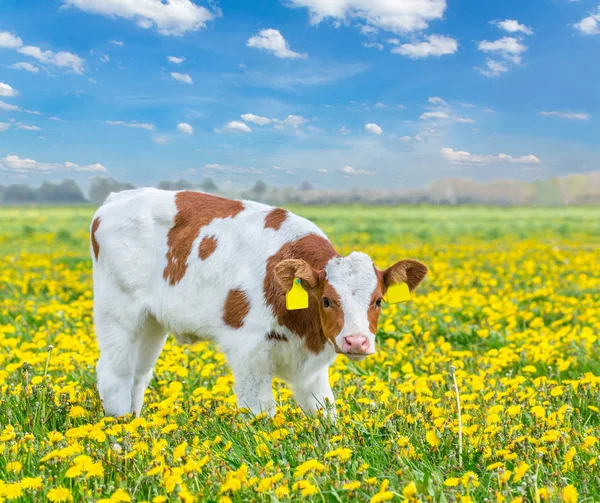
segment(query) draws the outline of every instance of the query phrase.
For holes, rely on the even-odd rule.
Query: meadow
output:
[[[400,258],[418,258],[430,266],[430,274],[410,303],[384,307],[378,336],[378,353],[358,364],[339,356],[330,373],[339,415],[337,422],[302,415],[283,382],[273,382],[278,409],[275,418],[257,417],[250,420],[236,409],[231,375],[223,357],[213,345],[180,346],[170,339],[158,362],[141,418],[105,419],[94,386],[97,349],[94,336],[88,227],[94,208],[0,208],[0,502],[186,502],[309,501],[498,502],[599,502],[600,490],[600,208],[526,208],[414,207],[383,208],[345,207],[292,209],[320,224],[343,254],[358,248],[370,254],[381,268]],[[459,420],[457,394],[462,407]]]

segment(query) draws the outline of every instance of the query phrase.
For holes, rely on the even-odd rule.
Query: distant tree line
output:
[[[16,184],[5,187],[0,185],[0,201],[4,204],[8,205],[13,204],[32,204],[36,203],[51,204],[71,204],[88,202],[80,188],[73,180],[67,180],[59,183],[53,183],[45,182],[38,188],[23,184]]]
[[[465,204],[550,206],[600,204],[600,171],[581,174],[574,174],[547,180],[540,180],[530,183],[511,180],[501,180],[483,183],[468,179],[453,178],[436,181],[419,190],[375,190],[355,189],[347,191],[338,191],[317,189],[308,181],[302,182],[299,187],[271,188],[262,180],[257,181],[250,189],[220,189],[212,178],[207,178],[199,184],[183,179],[174,182],[168,181],[160,182],[157,187],[166,190],[199,190],[228,197],[254,200],[276,205],[294,204],[317,205],[340,204],[391,205],[404,204],[435,204],[456,205]],[[121,182],[109,177],[94,177],[91,182],[87,199],[76,183],[71,180],[55,183],[45,182],[37,188],[22,184],[0,186],[0,204],[8,205],[23,204],[65,204],[88,203],[100,205],[111,192],[117,192],[135,188],[134,184]]]

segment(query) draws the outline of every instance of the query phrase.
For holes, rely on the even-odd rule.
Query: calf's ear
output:
[[[413,291],[421,282],[428,273],[428,267],[424,264],[415,260],[401,260],[396,263],[387,269],[383,271],[383,281],[386,291],[391,285],[405,282],[408,286],[410,291]]]
[[[301,278],[303,287],[309,289],[316,288],[320,282],[321,272],[316,270],[303,260],[297,259],[288,259],[278,263],[275,268],[275,275],[280,285],[285,291],[289,291],[291,289],[294,278]]]

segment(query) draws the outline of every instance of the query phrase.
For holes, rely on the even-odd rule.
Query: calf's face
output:
[[[376,269],[370,257],[364,253],[354,252],[346,257],[333,257],[322,270],[316,270],[303,260],[284,260],[276,266],[275,273],[280,284],[287,291],[291,286],[294,278],[301,278],[303,286],[318,303],[318,310],[321,326],[326,338],[333,344],[337,352],[344,354],[352,360],[361,360],[368,355],[375,353],[375,336],[383,298],[390,285],[405,282],[412,292],[429,272],[425,265],[415,260],[402,260],[383,271]]]

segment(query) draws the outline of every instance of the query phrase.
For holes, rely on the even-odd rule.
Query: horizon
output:
[[[600,53],[600,5],[597,0],[535,0],[524,5],[517,1],[462,5],[447,0],[421,0],[386,4],[373,0],[341,0],[334,8],[328,0],[263,0],[250,6],[241,1],[149,1],[144,12],[138,0],[101,4],[88,0],[8,1],[0,9],[0,185],[44,183],[72,179],[85,189],[94,175],[106,176],[138,186],[185,179],[195,184],[212,177],[219,187],[250,188],[260,179],[272,187],[297,187],[305,180],[322,190],[415,190],[448,178],[471,179],[481,183],[504,180],[530,182],[600,170],[599,65],[594,63]]]

